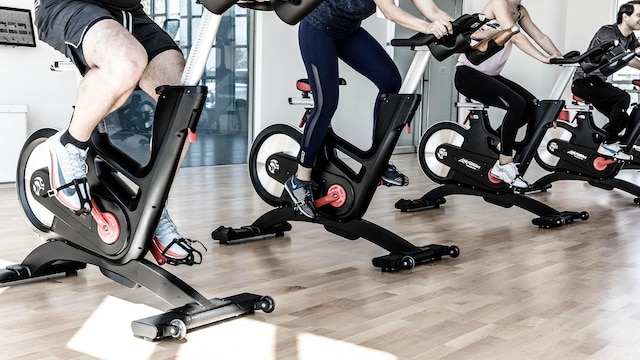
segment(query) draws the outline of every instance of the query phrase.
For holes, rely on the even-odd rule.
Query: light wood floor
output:
[[[532,214],[518,208],[504,209],[470,196],[452,196],[441,209],[411,214],[398,212],[392,205],[400,198],[416,198],[434,186],[421,172],[414,155],[397,155],[391,160],[411,177],[411,184],[404,188],[379,188],[365,218],[388,228],[420,246],[432,243],[459,245],[462,255],[399,273],[382,273],[371,265],[371,258],[386,253],[365,240],[349,241],[328,233],[319,225],[296,223],[285,237],[231,246],[219,245],[209,235],[219,225],[244,226],[269,209],[252,191],[244,165],[182,169],[170,194],[169,210],[185,236],[202,240],[208,249],[201,266],[169,268],[208,297],[224,297],[247,291],[274,297],[277,309],[271,314],[257,314],[190,332],[183,341],[148,342],[131,336],[130,321],[168,309],[166,304],[146,289],[128,289],[106,278],[94,266],[80,272],[78,276],[0,288],[0,359],[19,359],[386,359],[640,359],[640,210],[627,193],[597,189],[579,182],[559,182],[547,193],[532,195],[561,210],[588,210],[591,218],[559,229],[543,230],[531,225]],[[0,188],[0,260],[10,263],[19,262],[41,241],[32,233],[18,205],[14,188]],[[637,171],[627,169],[625,176],[636,177]]]

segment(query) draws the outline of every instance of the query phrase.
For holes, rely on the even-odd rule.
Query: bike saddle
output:
[[[307,78],[303,78],[296,81],[296,86],[297,90],[301,91],[304,93],[311,93],[311,89],[310,84]],[[339,78],[339,85],[345,85],[347,84],[345,79],[343,78]]]
[[[589,105],[589,102],[588,102],[581,98],[575,95],[573,95],[572,98],[574,104],[581,103],[585,103],[583,104]]]

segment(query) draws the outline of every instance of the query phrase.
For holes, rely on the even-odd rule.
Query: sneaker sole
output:
[[[509,185],[510,187],[518,189],[528,189],[531,187],[529,186],[522,187],[507,183],[506,181],[498,176],[497,176],[492,172],[490,170],[490,176],[494,177],[494,178],[499,180],[504,183]]]
[[[409,182],[407,180],[404,184],[400,181],[392,180],[382,177],[384,178],[381,178],[383,184],[389,186],[389,185],[394,186],[408,186]]]
[[[618,160],[629,161],[633,159],[634,158],[630,155],[629,154],[629,158],[615,156],[618,154],[613,154],[609,152],[605,153],[602,152],[598,150],[597,153],[601,155],[613,158]]]

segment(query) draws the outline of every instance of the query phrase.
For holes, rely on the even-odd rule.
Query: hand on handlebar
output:
[[[426,32],[432,34],[438,39],[450,34],[453,34],[453,28],[451,22],[441,19],[439,19],[431,23]]]
[[[546,64],[550,64],[551,63],[551,59],[562,59],[565,57],[561,54],[554,54],[546,57],[546,61],[545,62]]]

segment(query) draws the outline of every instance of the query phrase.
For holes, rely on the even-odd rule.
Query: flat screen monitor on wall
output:
[[[35,47],[36,45],[34,30],[31,13],[31,11],[27,9],[21,9],[5,7],[0,7],[0,45],[27,46]]]

